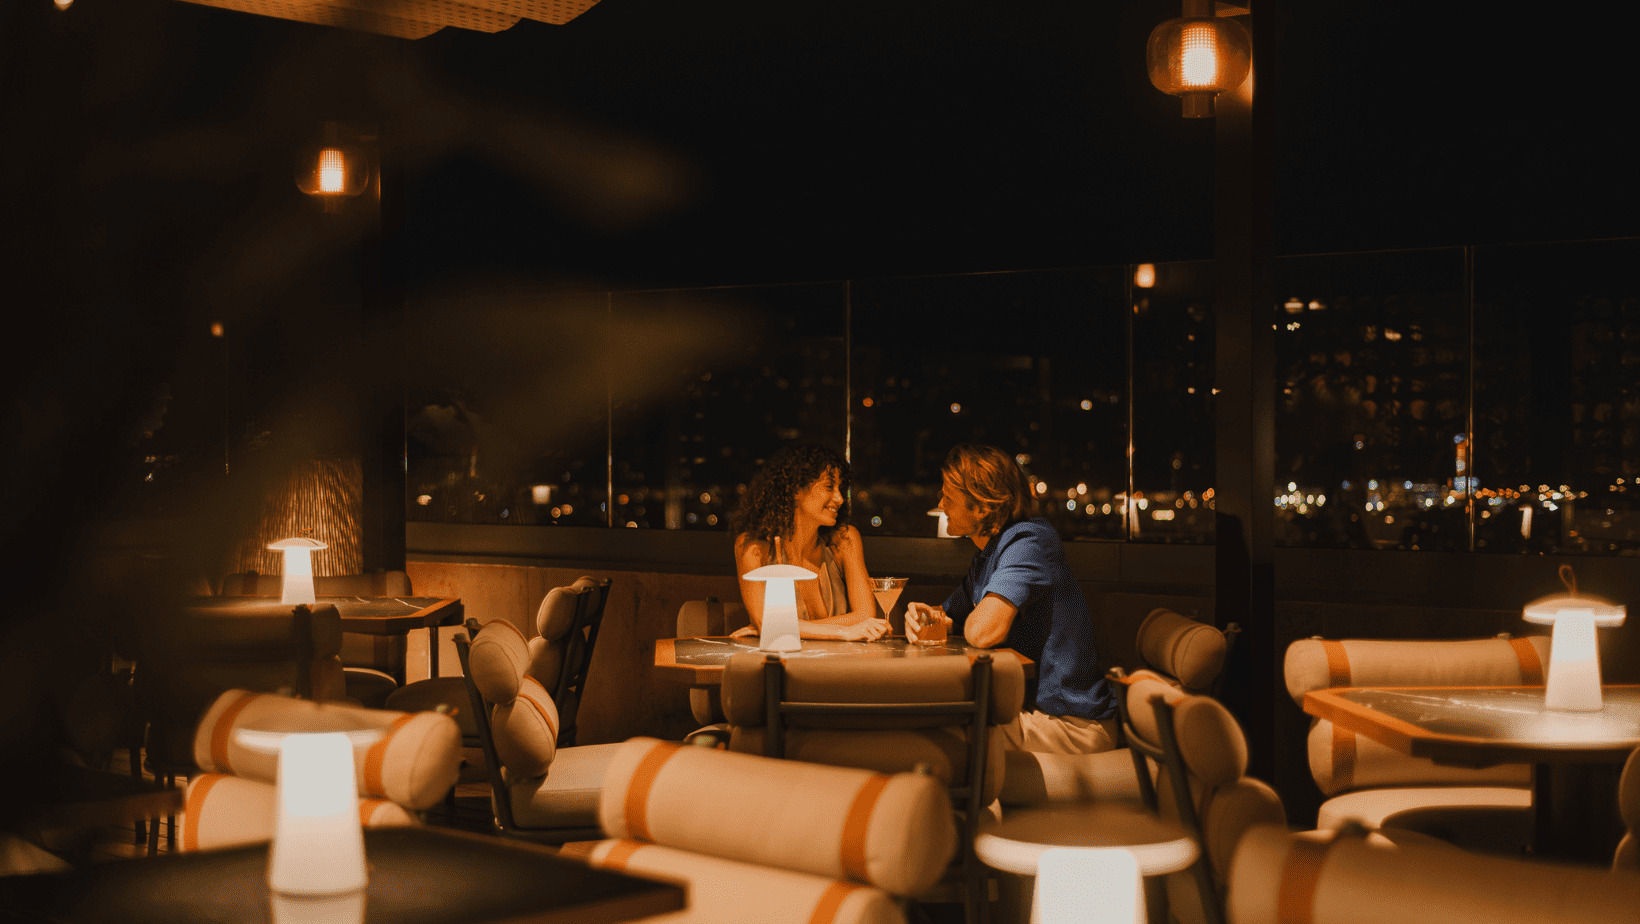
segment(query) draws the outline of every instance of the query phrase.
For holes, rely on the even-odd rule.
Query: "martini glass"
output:
[[[904,590],[907,579],[902,577],[879,577],[871,579],[872,589],[883,618],[888,619]]]

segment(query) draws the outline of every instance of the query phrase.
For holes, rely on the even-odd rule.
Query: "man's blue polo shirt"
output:
[[[1065,562],[1062,543],[1053,527],[1045,519],[1031,519],[1010,525],[975,554],[963,584],[945,601],[945,609],[958,631],[976,604],[988,594],[998,594],[1018,609],[1004,644],[1036,662],[1038,675],[1035,708],[1044,714],[1103,719],[1115,714],[1115,701],[1094,647],[1092,620],[1080,588]]]

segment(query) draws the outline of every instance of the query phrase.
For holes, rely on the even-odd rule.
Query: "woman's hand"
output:
[[[845,640],[858,640],[871,641],[879,639],[888,633],[890,629],[890,625],[886,619],[871,618],[851,625],[838,627],[838,638]]]

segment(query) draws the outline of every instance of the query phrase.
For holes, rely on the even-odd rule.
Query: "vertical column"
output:
[[[396,108],[405,104],[400,86],[383,112],[377,135],[379,220],[366,231],[362,245],[363,320],[358,373],[363,430],[363,571],[404,570],[406,558],[405,381],[405,243],[403,235],[405,183],[403,122]],[[376,67],[392,81],[402,81],[405,71],[402,42],[393,42],[380,53]]]
[[[1216,619],[1220,625],[1238,621],[1244,629],[1226,680],[1224,699],[1248,734],[1252,774],[1271,779],[1275,746],[1274,715],[1277,659],[1273,585],[1274,379],[1271,190],[1272,115],[1274,108],[1275,0],[1262,0],[1244,21],[1253,37],[1252,72],[1240,89],[1220,94],[1216,103],[1215,154],[1216,358]]]

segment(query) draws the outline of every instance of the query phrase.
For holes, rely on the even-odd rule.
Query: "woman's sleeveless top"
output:
[[[809,614],[800,593],[798,597],[799,618],[807,620],[839,615],[849,612],[849,604],[846,585],[841,567],[836,560],[832,549],[829,545],[822,548],[822,560],[817,580],[825,612],[818,614]]]

